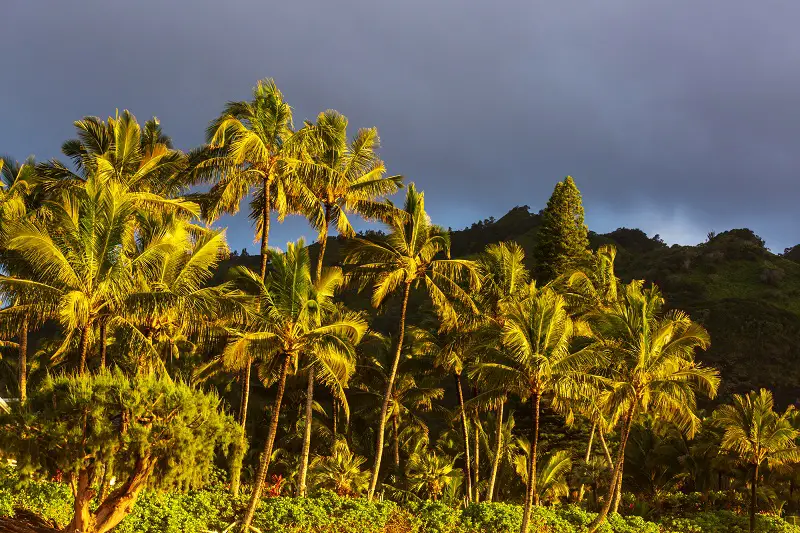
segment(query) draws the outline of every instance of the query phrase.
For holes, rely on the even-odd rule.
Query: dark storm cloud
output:
[[[71,121],[87,114],[106,116],[126,107],[143,119],[156,114],[181,148],[199,144],[206,124],[227,100],[245,98],[258,78],[274,77],[295,109],[297,123],[331,107],[349,116],[353,127],[378,125],[384,145],[383,154],[391,172],[404,174],[426,190],[430,210],[437,221],[456,228],[523,203],[541,209],[557,179],[572,173],[583,191],[589,225],[599,232],[634,225],[674,242],[700,242],[707,231],[747,226],[762,234],[775,251],[798,242],[797,173],[800,163],[800,38],[796,30],[800,7],[796,2],[701,1],[509,2],[263,2],[190,2],[13,2],[6,6],[0,41],[4,54],[4,79],[0,87],[0,152],[51,158],[71,132]],[[245,219],[231,221],[230,237],[237,247],[251,242]],[[310,231],[297,221],[281,228],[272,242],[278,243]]]

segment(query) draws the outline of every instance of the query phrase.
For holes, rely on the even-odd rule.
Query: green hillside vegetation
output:
[[[795,248],[775,256],[750,229],[725,231],[696,246],[671,246],[634,228],[596,235],[584,225],[581,193],[571,176],[559,181],[539,214],[524,205],[460,230],[445,229],[429,218],[422,183],[390,174],[381,158],[377,128],[350,129],[347,118],[331,109],[296,127],[292,110],[273,80],[262,80],[248,101],[227,103],[207,127],[205,144],[187,153],[176,149],[156,118],[141,124],[128,110],[106,120],[90,116],[75,122],[75,137],[61,146],[66,162],[0,159],[0,460],[0,530],[15,533],[142,531],[474,533],[483,532],[568,533],[800,532],[796,515],[800,509],[800,416],[794,405],[800,380],[800,269]],[[219,216],[238,212],[247,201],[259,253],[231,252]],[[290,215],[303,216],[318,233],[315,244],[270,242],[270,227]],[[375,229],[355,233],[354,217],[370,221]]]

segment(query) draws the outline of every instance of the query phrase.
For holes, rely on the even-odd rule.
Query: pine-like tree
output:
[[[587,227],[584,223],[584,212],[580,193],[571,176],[567,176],[563,181],[557,183],[542,216],[542,224],[539,230],[535,252],[536,266],[536,277],[541,282],[548,282],[589,262],[590,256]]]

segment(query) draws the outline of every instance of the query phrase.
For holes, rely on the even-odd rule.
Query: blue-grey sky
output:
[[[613,0],[572,2],[513,0],[489,2],[421,0],[381,1],[150,0],[133,2],[5,0],[0,35],[4,69],[0,86],[0,153],[43,159],[57,156],[61,142],[73,135],[72,122],[85,115],[112,116],[116,108],[131,110],[142,121],[156,114],[179,148],[189,149],[202,141],[204,128],[228,100],[246,99],[258,78],[273,77],[294,109],[296,125],[331,107],[349,116],[351,127],[377,126],[383,142],[382,155],[391,173],[402,174],[425,190],[428,209],[437,223],[458,228],[526,203],[536,211],[544,205],[556,181],[571,173],[582,190],[589,228],[602,233],[623,226],[641,228],[672,243],[698,243],[708,231],[750,226],[776,251],[800,242],[797,175],[800,168],[800,4],[794,0],[675,0],[668,2]],[[232,246],[255,248],[248,220],[242,215],[226,221]],[[279,245],[300,235],[315,236],[300,220],[292,220],[275,228],[270,242]]]

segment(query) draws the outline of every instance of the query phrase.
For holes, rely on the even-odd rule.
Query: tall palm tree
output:
[[[542,396],[552,396],[556,404],[564,398],[576,396],[583,390],[584,372],[594,362],[592,352],[586,349],[572,350],[572,340],[576,335],[573,321],[568,314],[564,297],[549,287],[540,288],[533,282],[527,286],[527,296],[504,306],[505,321],[502,331],[503,350],[506,356],[493,362],[482,362],[477,364],[474,372],[476,377],[504,388],[524,399],[529,400],[532,409],[533,423],[530,438],[531,446],[529,461],[528,487],[526,494],[521,531],[527,531],[532,506],[539,503],[536,482],[540,408]]]
[[[251,195],[250,216],[256,226],[256,234],[260,239],[260,274],[263,279],[266,275],[269,253],[269,237],[271,213],[276,210],[280,222],[290,212],[289,201],[295,206],[305,206],[304,212],[311,210],[315,201],[303,182],[292,174],[292,168],[302,155],[302,141],[293,133],[292,110],[272,78],[258,81],[251,101],[228,102],[220,116],[211,122],[206,132],[207,145],[190,155],[190,166],[194,181],[211,181],[215,182],[202,201],[204,217],[211,222],[221,215],[238,213],[242,200]],[[245,429],[251,381],[251,364],[243,367],[241,379],[243,387],[240,411],[240,423]],[[235,479],[231,486],[235,494],[238,490],[239,480]]]
[[[402,176],[385,176],[386,170],[384,163],[378,158],[376,150],[380,146],[377,128],[362,128],[350,142],[347,137],[348,118],[335,111],[329,110],[319,114],[316,123],[307,124],[309,150],[311,158],[298,164],[298,172],[306,181],[317,200],[316,209],[306,216],[318,232],[319,250],[316,267],[317,277],[321,275],[328,235],[331,226],[335,226],[338,234],[350,238],[356,235],[347,214],[355,214],[367,220],[378,220],[389,222],[398,214],[396,208],[382,199],[396,192],[402,185]]]
[[[268,244],[271,211],[276,210],[280,221],[289,213],[289,199],[295,190],[300,195],[293,203],[300,204],[303,198],[313,202],[313,195],[302,196],[304,189],[301,180],[294,178],[291,169],[302,155],[302,147],[297,145],[292,129],[292,110],[273,80],[260,80],[253,90],[253,100],[229,102],[221,114],[209,126],[206,133],[208,145],[203,154],[198,154],[194,170],[196,179],[218,178],[206,196],[204,215],[209,220],[214,220],[224,213],[234,214],[239,211],[241,201],[253,192],[255,196],[251,203],[250,218],[255,221],[257,233],[260,237],[260,273],[263,278],[266,274],[269,251]]]
[[[602,369],[604,389],[599,398],[599,409],[622,420],[619,446],[608,494],[600,512],[590,526],[590,532],[596,531],[607,516],[615,495],[616,484],[620,482],[625,450],[633,422],[638,415],[649,413],[666,422],[674,422],[681,431],[693,436],[700,424],[696,411],[696,391],[713,398],[720,382],[718,372],[695,363],[694,350],[707,348],[709,341],[708,333],[685,314],[676,310],[662,315],[663,298],[655,285],[646,290],[641,281],[634,281],[627,285],[607,312],[596,315],[592,320],[592,330],[597,339],[597,353],[603,353],[608,363]]]
[[[792,426],[788,413],[781,414],[775,413],[772,393],[764,388],[757,392],[752,391],[746,395],[734,395],[732,402],[717,409],[714,414],[714,419],[724,430],[721,445],[722,449],[732,451],[752,467],[750,514],[749,529],[751,533],[754,529],[757,500],[757,491],[760,467],[765,461],[771,466],[800,461],[800,449],[795,442],[800,432]]]
[[[352,345],[358,342],[366,329],[366,323],[360,315],[345,313],[331,316],[328,312],[332,291],[325,277],[317,283],[312,282],[308,251],[302,240],[288,244],[286,253],[275,254],[271,260],[271,269],[264,280],[260,274],[242,267],[235,270],[242,284],[248,285],[255,296],[255,317],[239,325],[222,356],[225,365],[235,369],[250,364],[250,358],[255,357],[262,366],[261,375],[273,377],[277,384],[268,435],[263,450],[248,507],[242,522],[242,531],[247,532],[260,498],[272,455],[281,409],[286,380],[291,368],[297,366],[298,357],[313,353],[316,361],[324,361],[327,368],[342,370],[340,362],[350,360]]]
[[[438,259],[439,253],[449,257],[449,233],[431,223],[424,206],[424,193],[418,192],[413,183],[408,186],[404,209],[404,216],[394,218],[390,224],[391,232],[386,236],[372,239],[358,238],[350,240],[345,263],[354,266],[350,274],[362,289],[371,284],[373,289],[372,306],[379,307],[389,295],[398,290],[402,290],[402,297],[395,352],[383,401],[377,436],[376,453],[368,495],[371,500],[377,486],[384,444],[384,436],[392,390],[402,350],[408,302],[412,286],[423,284],[436,309],[444,322],[454,324],[457,315],[450,299],[455,298],[474,308],[469,295],[459,283],[466,281],[473,290],[480,286],[472,261],[445,258]]]

